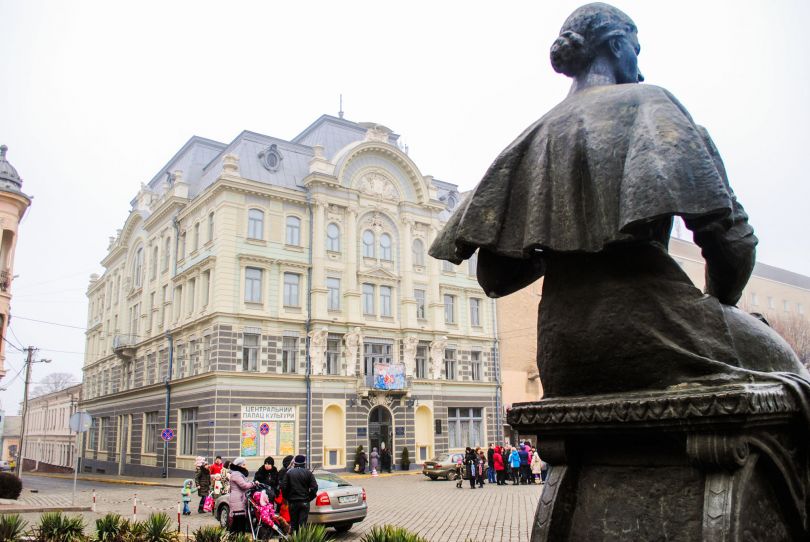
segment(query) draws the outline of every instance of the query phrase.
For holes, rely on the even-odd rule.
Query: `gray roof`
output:
[[[320,145],[324,147],[324,155],[331,159],[342,149],[353,142],[362,141],[365,137],[368,125],[373,123],[357,123],[328,115],[323,115],[293,139],[293,142],[308,146]],[[389,143],[396,146],[400,135],[391,132],[389,136]]]
[[[226,144],[198,136],[192,136],[160,170],[149,182],[148,186],[153,189],[158,188],[166,178],[168,173],[178,170],[183,171],[183,180],[193,187],[197,184],[203,173],[205,167],[221,150],[225,148]]]
[[[769,265],[763,263],[757,262],[753,271],[753,275],[759,277],[768,279],[805,289],[810,291],[810,277]]]

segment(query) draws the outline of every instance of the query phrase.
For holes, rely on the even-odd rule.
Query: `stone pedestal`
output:
[[[741,384],[716,387],[696,387],[673,391],[549,399],[516,405],[508,414],[508,422],[522,434],[535,434],[542,458],[552,466],[535,515],[531,542],[584,541],[789,541],[808,540],[808,453],[807,430],[795,399],[781,384]]]

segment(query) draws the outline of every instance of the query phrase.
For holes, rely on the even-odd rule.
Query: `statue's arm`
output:
[[[494,298],[504,296],[519,290],[533,283],[544,274],[545,266],[542,257],[539,253],[528,259],[520,259],[501,256],[481,248],[478,256],[477,277],[479,283],[488,296]]]
[[[685,220],[686,224],[694,233],[694,241],[701,248],[706,264],[705,278],[706,282],[706,293],[716,297],[724,304],[734,305],[739,301],[743,290],[754,268],[757,239],[752,228],[748,222],[748,215],[736,198],[728,183],[726,172],[718,151],[705,130],[701,129],[706,145],[725,184],[731,197],[732,211],[727,217],[703,224],[700,220]]]

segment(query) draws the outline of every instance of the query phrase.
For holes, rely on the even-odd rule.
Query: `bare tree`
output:
[[[63,390],[74,384],[78,383],[74,375],[67,373],[51,373],[44,377],[41,381],[39,385],[35,387],[32,393],[32,396],[39,396]]]
[[[768,317],[768,321],[773,329],[779,333],[790,345],[799,357],[803,364],[810,367],[810,322],[801,315],[796,313],[790,313]]]

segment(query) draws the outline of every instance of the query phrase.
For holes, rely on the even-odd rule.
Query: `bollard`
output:
[[[137,493],[135,493],[133,497],[133,510],[132,521],[135,522],[137,521]]]
[[[181,531],[181,523],[182,505],[181,501],[178,501],[177,512],[177,532],[180,533]]]
[[[92,491],[92,506],[91,508],[92,512],[96,512],[96,491],[94,488]]]

